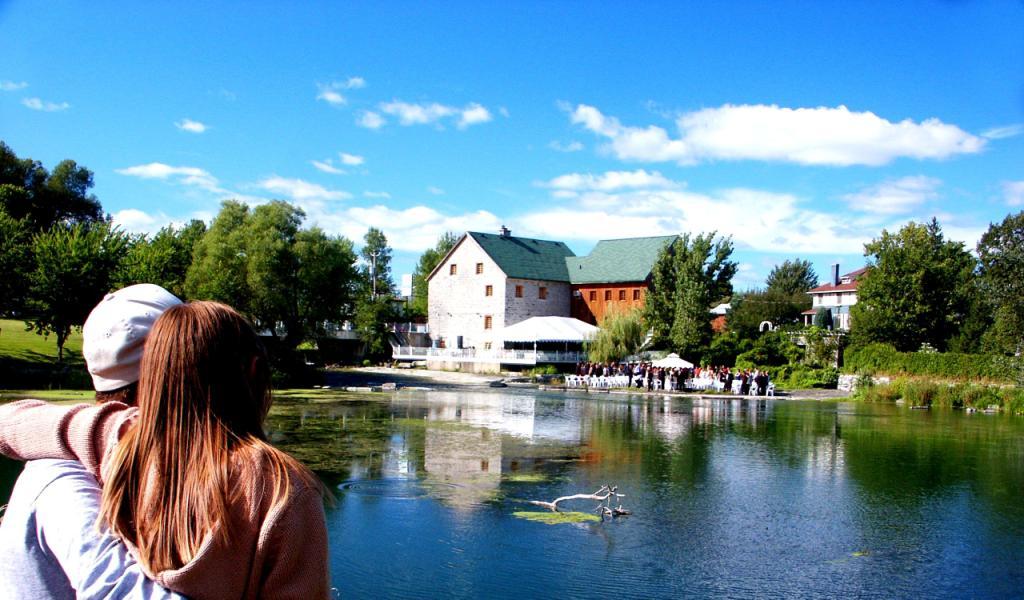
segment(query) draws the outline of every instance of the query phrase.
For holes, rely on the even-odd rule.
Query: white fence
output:
[[[585,359],[585,354],[581,352],[552,352],[528,350],[508,350],[502,349],[492,350],[439,348],[423,347],[400,346],[393,348],[393,360],[430,360],[464,362],[480,362],[531,365],[542,363],[575,363]]]

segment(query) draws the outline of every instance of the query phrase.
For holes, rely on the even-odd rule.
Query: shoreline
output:
[[[478,374],[461,372],[418,369],[402,369],[387,367],[355,367],[327,371],[328,384],[333,388],[355,387],[364,388],[378,387],[385,384],[394,384],[399,388],[429,387],[446,389],[489,387],[492,382],[514,379],[503,374]],[[512,384],[507,387],[513,388],[534,387],[541,391],[577,392],[595,394],[637,395],[683,398],[733,400],[742,399],[819,400],[843,400],[851,397],[849,392],[829,389],[783,390],[776,396],[742,396],[730,394],[711,394],[696,392],[652,391],[637,389],[605,389],[573,388],[543,384]]]

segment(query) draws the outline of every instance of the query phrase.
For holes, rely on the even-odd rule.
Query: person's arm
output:
[[[60,406],[36,400],[26,400],[0,405],[0,454],[19,460],[50,458],[79,460],[93,475],[99,477],[101,463],[108,449],[114,445],[125,427],[138,410],[117,402],[112,402],[96,405]]]
[[[29,463],[27,470],[32,470],[34,476],[52,480],[38,495],[35,502],[36,526],[39,540],[54,557],[66,575],[79,600],[109,600],[129,598],[147,600],[184,600],[183,596],[165,589],[147,577],[124,543],[112,536],[105,527],[97,527],[101,495],[100,487],[93,476],[79,462],[43,460]]]
[[[259,596],[265,598],[305,600],[314,600],[330,598],[327,533],[322,497],[317,490],[303,487],[292,492],[296,495],[269,513],[257,546],[262,552],[263,583]]]

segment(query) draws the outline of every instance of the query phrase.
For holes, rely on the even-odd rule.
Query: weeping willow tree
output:
[[[642,314],[639,308],[627,311],[613,310],[607,314],[600,324],[600,329],[596,335],[586,346],[589,360],[595,362],[618,361],[636,352],[645,340],[646,330],[643,323]]]

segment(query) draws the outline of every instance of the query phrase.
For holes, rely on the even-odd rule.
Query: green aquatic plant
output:
[[[566,512],[517,511],[512,514],[518,518],[550,525],[569,523],[600,522],[601,518],[596,514],[572,511]]]
[[[518,483],[539,483],[548,481],[549,477],[543,473],[507,473],[502,475],[502,480],[507,482]]]

